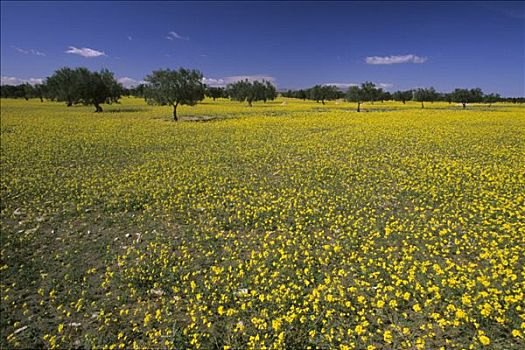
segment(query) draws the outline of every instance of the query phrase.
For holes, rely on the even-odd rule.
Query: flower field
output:
[[[525,336],[525,106],[506,104],[468,106],[466,110],[444,103],[427,104],[388,102],[363,105],[365,112],[355,113],[355,105],[346,102],[321,104],[283,98],[250,106],[221,99],[179,109],[182,122],[171,122],[169,107],[148,107],[141,99],[125,98],[121,104],[104,107],[104,113],[93,114],[90,107],[68,107],[52,102],[1,100],[1,310],[1,348],[78,348],[315,349],[524,349]]]

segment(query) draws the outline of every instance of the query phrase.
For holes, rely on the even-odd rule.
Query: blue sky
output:
[[[370,80],[390,90],[434,86],[437,90],[446,91],[458,87],[480,87],[486,92],[497,92],[507,96],[524,96],[525,63],[525,2],[213,2],[1,2],[1,74],[3,83],[26,81],[35,82],[63,66],[84,66],[92,69],[109,68],[126,85],[140,81],[154,69],[186,67],[200,69],[209,84],[221,85],[244,77],[272,79],[279,88],[301,88],[324,83],[336,83],[344,86]]]

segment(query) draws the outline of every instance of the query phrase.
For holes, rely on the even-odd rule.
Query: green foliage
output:
[[[470,89],[466,89],[456,88],[452,93],[452,101],[463,104],[463,108],[466,108],[466,103],[471,103],[482,102],[483,98],[483,91],[479,88]]]
[[[201,72],[197,70],[192,70],[181,68],[177,71],[168,69],[154,71],[144,79],[147,83],[144,89],[144,98],[149,104],[166,105],[173,105],[173,119],[178,121],[176,111],[178,105],[188,105],[192,106],[203,100],[205,95],[205,87],[202,81],[203,76]]]
[[[346,99],[351,102],[357,102],[358,104],[357,111],[360,112],[360,104],[363,102],[376,101],[380,99],[383,94],[383,90],[379,88],[376,88],[375,84],[369,81],[362,83],[360,87],[358,86],[351,86],[347,91],[346,95]]]
[[[263,101],[272,100],[277,97],[277,92],[274,86],[268,81],[263,80],[262,82],[256,81],[251,82],[246,79],[241,81],[240,81],[227,85],[226,90],[231,99],[237,101],[242,102],[246,101],[251,107],[253,102],[258,101]]]
[[[74,69],[65,67],[58,70],[50,77],[46,79],[45,84],[41,88],[42,94],[52,100],[66,102],[68,106],[78,103],[95,106],[97,112],[102,112],[101,104],[106,103],[110,104],[118,101],[122,93],[122,86],[116,80],[113,73],[106,69],[103,69],[99,72],[91,72],[88,68],[81,67]]]
[[[54,74],[45,80],[45,84],[47,87],[47,97],[50,99],[55,101],[66,102],[67,107],[79,102],[79,92],[80,84],[78,72],[68,67],[64,67],[54,72]]]
[[[99,72],[92,72],[85,68],[78,68],[76,73],[80,76],[79,83],[79,92],[78,99],[82,104],[95,106],[97,112],[102,112],[101,104],[105,103],[109,104],[118,102],[119,99],[122,93],[122,85],[117,82],[113,73],[106,69],[103,69]]]
[[[327,85],[316,85],[309,90],[309,98],[318,102],[322,102],[322,104],[325,104],[325,100],[334,100],[340,97],[339,89],[335,86]]]
[[[412,99],[413,95],[413,90],[407,90],[403,91],[397,91],[392,94],[392,97],[395,101],[399,101],[405,104],[407,100],[408,101]]]
[[[413,97],[414,101],[422,102],[421,103],[422,108],[424,108],[424,102],[432,102],[436,101],[439,95],[433,87],[429,87],[431,88],[419,88],[415,90],[414,91]]]
[[[490,105],[493,103],[498,102],[501,100],[501,96],[498,94],[492,93],[483,96],[483,102],[487,103]]]
[[[224,88],[220,87],[206,87],[205,95],[208,97],[212,98],[214,101],[217,97],[218,98],[226,97],[226,92]]]

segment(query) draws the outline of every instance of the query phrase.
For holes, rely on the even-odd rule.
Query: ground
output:
[[[517,349],[525,347],[525,173],[525,107],[511,104],[460,106],[434,102],[421,109],[419,103],[380,102],[361,106],[365,112],[355,113],[355,104],[329,102],[325,105],[286,98],[249,106],[221,99],[179,109],[181,122],[171,122],[171,108],[147,106],[141,99],[124,98],[120,105],[104,106],[104,113],[93,114],[92,108],[31,100],[1,100],[1,347],[166,348],[386,348],[471,348]]]

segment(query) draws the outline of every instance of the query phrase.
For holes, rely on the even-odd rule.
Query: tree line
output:
[[[102,112],[102,104],[118,103],[120,97],[130,95],[144,98],[148,104],[168,105],[173,107],[173,119],[178,120],[176,108],[180,105],[194,105],[208,96],[214,100],[218,98],[229,98],[234,101],[247,102],[250,107],[253,102],[273,100],[279,95],[274,85],[268,81],[256,81],[242,80],[228,84],[224,87],[211,87],[203,83],[203,75],[199,70],[181,68],[177,70],[165,69],[156,70],[144,78],[145,83],[130,89],[124,88],[115,78],[113,73],[106,69],[91,71],[84,67],[74,68],[65,67],[55,71],[53,75],[47,78],[40,84],[4,85],[0,86],[1,98],[36,98],[62,102],[69,106],[76,104],[93,105],[96,112]],[[358,86],[350,86],[346,92],[335,86],[327,85],[316,85],[308,89],[289,90],[281,94],[285,97],[314,100],[323,104],[327,101],[342,99],[357,103],[358,113],[362,103],[390,100],[399,101],[404,104],[408,101],[419,101],[423,109],[425,102],[441,101],[461,103],[465,109],[467,104],[483,102],[490,104],[497,102],[525,103],[525,98],[503,98],[498,94],[484,94],[480,88],[468,89],[457,89],[448,93],[439,93],[433,88],[421,88],[391,93],[382,89],[371,82],[365,82]]]
[[[424,103],[438,101],[461,103],[464,109],[468,103],[487,103],[490,105],[497,102],[525,103],[525,98],[506,98],[502,97],[498,94],[484,94],[480,88],[468,89],[462,89],[458,88],[451,92],[445,93],[437,92],[433,87],[427,88],[422,88],[400,91],[396,91],[392,93],[385,91],[371,82],[365,82],[360,85],[350,86],[345,92],[335,86],[323,86],[317,85],[309,89],[289,90],[281,94],[284,97],[296,98],[306,100],[312,100],[323,103],[327,100],[331,100],[344,99],[348,101],[357,103],[357,111],[360,111],[361,104],[366,102],[389,101],[398,101],[404,104],[408,101],[416,101],[421,103],[421,107],[424,108]]]
[[[56,70],[53,75],[45,79],[43,83],[34,85],[22,84],[17,86],[5,85],[1,86],[1,97],[8,98],[37,98],[63,102],[68,106],[78,104],[91,105],[95,106],[95,112],[102,112],[102,104],[118,103],[121,96],[132,95],[142,97],[150,104],[169,105],[173,107],[173,119],[178,121],[177,110],[178,105],[194,105],[207,96],[214,99],[224,97],[228,97],[233,100],[248,103],[251,107],[253,102],[273,100],[277,97],[277,91],[274,85],[268,81],[255,81],[243,80],[228,84],[225,88],[206,86],[203,82],[203,75],[200,71],[182,68],[178,70],[162,69],[154,71],[144,79],[146,83],[131,89],[125,89],[115,78],[113,73],[104,68],[98,72],[94,72],[82,67],[74,69],[67,67]]]

